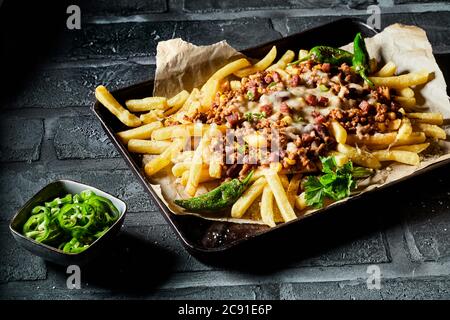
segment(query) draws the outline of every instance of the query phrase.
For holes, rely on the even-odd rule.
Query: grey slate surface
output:
[[[178,37],[200,44],[207,44],[224,39],[239,49],[278,38],[347,16],[365,18],[367,5],[378,2],[382,10],[382,27],[398,21],[421,26],[426,30],[436,53],[450,54],[450,3],[443,2],[403,0],[387,1],[228,1],[219,3],[215,1],[173,0],[135,1],[96,1],[81,7],[84,17],[81,31],[65,31],[58,44],[24,81],[21,90],[1,103],[4,114],[0,122],[0,202],[4,204],[0,216],[0,299],[121,299],[134,298],[169,299],[450,299],[450,186],[448,167],[439,169],[370,197],[366,202],[358,202],[345,209],[353,212],[350,220],[342,222],[338,216],[330,218],[330,223],[317,231],[317,238],[305,240],[292,234],[288,239],[288,249],[282,249],[287,243],[280,243],[280,253],[270,252],[262,253],[258,259],[212,264],[197,260],[186,251],[109,141],[88,108],[93,101],[92,89],[101,82],[113,90],[151,78],[155,72],[154,57],[158,41]],[[121,198],[129,204],[129,213],[114,249],[106,251],[100,260],[82,270],[82,290],[67,290],[65,269],[43,261],[18,247],[9,233],[8,223],[15,211],[31,196],[49,182],[59,178],[75,179],[96,186]],[[377,264],[382,270],[382,290],[367,290],[367,266]]]

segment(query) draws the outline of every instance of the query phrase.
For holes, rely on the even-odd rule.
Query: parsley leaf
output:
[[[253,100],[254,98],[254,93],[251,91],[247,91],[247,96],[248,100]]]
[[[244,114],[244,118],[249,122],[257,121],[262,119],[267,117],[265,112],[258,113],[258,112],[253,113],[251,112],[247,112]]]
[[[343,199],[349,196],[351,191],[356,188],[356,183],[355,179],[371,176],[372,170],[360,167],[353,168],[353,163],[349,161],[341,167],[337,166],[336,161],[334,157],[321,157],[323,175],[319,177],[313,176],[309,176],[305,182],[306,200],[306,205],[318,208],[323,207],[325,199],[330,199],[336,201]]]

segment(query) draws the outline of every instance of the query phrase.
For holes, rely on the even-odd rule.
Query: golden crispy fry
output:
[[[261,201],[261,215],[262,221],[266,224],[271,227],[275,227],[276,225],[274,218],[273,198],[273,194],[269,186],[267,185],[266,185],[263,190]]]
[[[346,164],[349,160],[348,156],[342,153],[335,151],[331,151],[330,153],[329,151],[329,156],[333,156],[335,159],[336,163],[338,167],[341,167]]]
[[[186,162],[191,162],[195,151],[189,150],[187,151],[181,152],[171,159],[173,163]]]
[[[286,174],[282,174],[280,173],[279,177],[281,182],[284,189],[287,189],[289,185],[289,180]]]
[[[189,97],[190,95],[188,91],[184,90],[171,98],[166,102],[169,107],[164,113],[165,117],[173,114],[177,112],[184,104]]]
[[[241,58],[226,65],[214,73],[208,80],[205,84],[204,87],[208,85],[208,82],[210,82],[213,80],[219,80],[219,81],[236,72],[251,65],[249,61],[245,58]]]
[[[395,150],[408,151],[416,153],[420,153],[425,150],[427,149],[430,144],[431,143],[422,143],[420,144],[408,145],[393,147],[389,150]]]
[[[412,129],[411,121],[406,117],[403,117],[402,120],[401,124],[397,133],[396,140],[397,141],[401,141],[407,139],[411,134],[413,130]]]
[[[124,144],[127,144],[130,139],[148,139],[150,138],[153,131],[157,129],[162,127],[162,123],[158,121],[156,121],[151,123],[135,128],[124,131],[118,132],[117,135]]]
[[[210,143],[210,138],[205,134],[204,134],[196,149],[192,160],[192,164],[189,171],[189,176],[185,190],[190,196],[194,196],[197,188],[200,182],[200,175],[203,165],[202,156],[203,158],[203,150],[208,147],[209,141]]]
[[[413,98],[415,95],[414,90],[408,87],[404,88],[395,90],[398,94],[398,96],[406,98]]]
[[[290,204],[284,188],[282,184],[281,180],[279,176],[273,169],[268,169],[263,171],[266,178],[266,180],[270,187],[274,195],[277,204],[281,214],[285,222],[293,220],[297,218],[297,217],[291,205]]]
[[[266,181],[264,177],[261,177],[246,190],[242,195],[234,204],[231,209],[231,216],[234,218],[240,218],[244,215],[246,211],[256,199],[259,195],[260,196],[266,184]]]
[[[144,169],[147,176],[151,176],[158,172],[162,169],[170,165],[172,158],[176,156],[182,149],[185,143],[185,138],[181,138],[174,140],[170,146],[162,153],[158,156],[154,158],[149,162],[145,165]]]
[[[148,98],[127,100],[125,103],[126,107],[132,112],[142,112],[157,109],[164,110],[168,109],[167,98],[163,97],[146,97]]]
[[[163,110],[152,110],[147,113],[143,114],[140,115],[140,120],[141,120],[143,124],[148,124],[152,122],[161,120],[164,118],[164,114]]]
[[[128,149],[130,152],[144,154],[160,154],[166,150],[171,144],[171,142],[167,141],[158,141],[146,140],[134,139],[130,139],[128,142]]]
[[[415,73],[411,73],[403,75],[387,77],[368,77],[373,82],[375,86],[385,86],[390,88],[399,89],[416,85],[424,84],[428,81],[429,73],[427,72],[419,72]]]
[[[294,207],[295,201],[300,184],[302,175],[300,174],[295,174],[289,183],[287,190],[287,196],[291,207]]]
[[[374,75],[377,77],[390,77],[394,75],[396,71],[396,67],[397,68],[394,62],[390,61],[389,61]]]
[[[381,150],[373,152],[373,155],[380,161],[394,161],[410,165],[415,165],[415,166],[419,165],[420,161],[419,157],[416,153],[408,151],[398,150]]]
[[[267,139],[264,134],[260,134],[256,132],[252,134],[244,136],[244,141],[250,146],[256,148],[261,148],[267,146]]]
[[[394,131],[398,130],[402,122],[401,119],[397,119],[389,121],[389,123],[387,127],[388,130],[390,131]]]
[[[172,174],[176,177],[180,177],[182,176],[184,172],[189,171],[190,167],[192,166],[192,162],[188,161],[190,162],[181,162],[175,163],[171,170],[172,170]]]
[[[440,113],[434,113],[428,112],[426,113],[407,113],[406,116],[411,119],[414,119],[414,122],[426,123],[430,124],[441,125],[443,124],[443,115]]]
[[[202,167],[200,174],[199,181],[200,184],[206,182],[214,181],[216,179],[214,178],[209,176],[209,173],[207,168],[206,167]],[[185,171],[182,175],[180,181],[181,185],[186,186],[189,178],[189,171]],[[200,189],[200,185],[197,189],[198,190]]]
[[[219,84],[220,84],[219,80],[214,79],[210,81],[202,88],[201,93],[201,111],[204,112],[208,110],[211,106],[214,101],[215,96],[216,94],[219,90]]]
[[[171,126],[160,128],[154,131],[153,132],[151,138],[154,140],[167,140],[173,138],[181,137],[186,136],[202,136],[211,127],[208,125],[197,126],[194,124],[187,124],[185,125],[181,125]],[[221,132],[225,132],[226,128],[225,124],[217,127]]]
[[[218,152],[213,152],[211,155],[210,161],[209,164],[209,175],[212,177],[217,178],[221,178],[222,170],[222,164],[221,166],[222,160],[222,154]]]
[[[300,195],[296,196],[295,201],[295,208],[301,211],[305,209],[307,207],[306,202],[306,193],[304,192],[303,191]]]
[[[367,136],[359,137],[356,135],[348,135],[347,138],[347,144],[350,145],[356,145],[361,146],[365,145],[369,146],[378,145],[388,145],[394,142],[396,138],[397,134],[394,132],[390,132],[392,133],[375,133],[377,134]]]
[[[244,69],[242,69],[234,73],[236,76],[241,78],[257,72],[260,71],[264,70],[270,66],[276,58],[277,52],[276,46],[273,46],[272,48],[265,57],[256,63],[252,66]]]
[[[288,63],[292,62],[295,57],[295,53],[291,50],[287,50],[283,56],[278,60],[278,62],[265,69],[269,71],[277,69],[285,69]]]
[[[141,120],[136,116],[132,114],[127,110],[120,105],[119,103],[112,95],[104,86],[98,86],[95,91],[95,95],[98,101],[104,106],[121,121],[121,122],[130,127],[137,127],[141,125]]]
[[[400,146],[404,145],[417,144],[425,142],[426,138],[426,135],[422,132],[412,132],[411,135],[406,138],[397,140],[396,142],[391,145],[394,146]]]
[[[415,130],[424,132],[427,137],[431,137],[432,138],[445,140],[446,138],[446,131],[436,125],[429,124],[425,123],[415,123],[414,126]]]
[[[369,168],[377,169],[381,167],[381,165],[377,158],[370,153],[366,151],[342,144],[338,144],[337,148],[337,152],[338,151],[348,156],[349,159],[351,160],[355,163],[362,166]]]
[[[347,139],[347,133],[346,131],[338,121],[334,120],[330,122],[332,123],[331,124],[330,129],[331,133],[335,138],[338,143],[345,144]]]
[[[403,107],[408,108],[412,108],[416,106],[417,105],[416,98],[414,97],[409,97],[395,96],[392,98],[403,106]],[[409,89],[411,88],[406,88]]]

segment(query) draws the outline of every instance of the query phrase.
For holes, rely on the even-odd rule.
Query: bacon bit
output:
[[[322,95],[319,99],[318,104],[323,107],[327,106],[329,101],[329,99],[323,96]]]
[[[278,73],[274,71],[273,73],[272,71],[272,77],[274,82],[281,82],[281,78],[279,74]]]
[[[305,101],[309,104],[307,105],[316,106],[318,102],[318,101],[316,96],[314,95],[310,95],[306,96]]]
[[[266,104],[261,106],[260,105],[260,110],[261,112],[265,112],[266,116],[270,116],[272,113],[273,109],[271,105],[270,104]]]
[[[300,78],[298,75],[293,75],[291,80],[290,81],[291,86],[294,87],[298,86]]]
[[[226,118],[227,122],[231,125],[229,126],[235,126],[239,121],[239,115],[235,113],[231,113],[233,114],[226,116]]]
[[[331,70],[331,64],[329,63],[323,63],[321,69],[324,72],[329,73]]]
[[[280,112],[285,114],[289,114],[291,110],[289,106],[286,104],[288,103],[282,102],[280,106]]]
[[[267,74],[264,78],[265,83],[268,84],[272,83],[273,81],[273,79],[271,75],[269,74]]]

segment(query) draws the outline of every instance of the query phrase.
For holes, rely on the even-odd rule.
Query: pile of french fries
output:
[[[150,97],[126,101],[123,108],[105,88],[101,85],[95,91],[97,99],[117,117],[122,123],[131,128],[116,134],[131,153],[155,155],[144,167],[146,175],[151,177],[169,166],[178,183],[184,186],[186,195],[191,197],[197,195],[201,185],[206,182],[215,181],[220,182],[222,175],[222,154],[212,153],[209,147],[216,136],[225,133],[226,126],[210,125],[187,122],[185,115],[191,116],[198,111],[208,111],[218,92],[224,88],[239,89],[242,83],[239,79],[263,70],[276,70],[284,80],[288,80],[293,71],[289,64],[297,55],[289,49],[276,63],[277,49],[275,45],[264,58],[253,64],[244,58],[231,62],[215,72],[201,88],[196,88],[189,92],[184,90],[169,99],[165,97]],[[331,152],[340,166],[350,160],[358,165],[375,169],[381,168],[383,162],[392,161],[417,166],[420,162],[419,154],[429,146],[429,139],[446,139],[446,132],[438,126],[443,124],[443,116],[437,113],[422,113],[414,112],[416,101],[413,87],[428,82],[428,72],[422,72],[395,76],[396,68],[395,63],[389,62],[369,79],[377,86],[384,86],[395,90],[396,94],[393,98],[402,105],[403,118],[391,122],[384,132],[363,138],[349,134],[338,122],[333,121],[329,129],[338,143],[336,150]],[[305,195],[301,190],[302,174],[294,174],[290,179],[282,172],[280,163],[272,163],[269,169],[258,168],[254,173],[250,186],[232,207],[230,215],[234,218],[243,218],[252,204],[259,200],[261,222],[273,227],[279,222],[293,221],[306,210]],[[246,141],[252,144],[258,145],[257,136]],[[180,125],[164,125],[171,120],[178,121]],[[297,56],[301,58],[305,53],[302,49]],[[194,146],[194,150],[185,150],[187,146]]]

